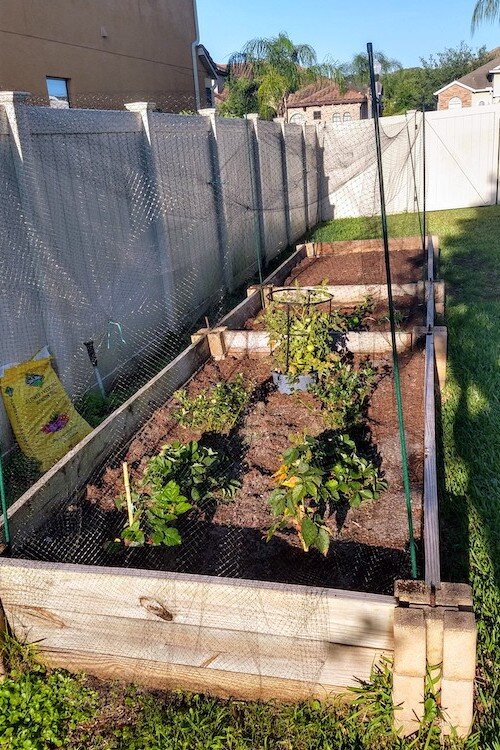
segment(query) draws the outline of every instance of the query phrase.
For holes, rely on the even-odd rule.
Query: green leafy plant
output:
[[[394,313],[394,317],[395,323],[396,328],[400,329],[405,323],[408,317],[406,313],[400,310],[395,309]],[[385,314],[379,317],[377,321],[379,324],[390,323],[390,319],[389,314]]]
[[[272,515],[278,519],[268,532],[267,539],[271,538],[278,529],[292,526],[297,532],[304,551],[314,547],[326,556],[329,548],[331,533],[325,519],[337,503],[348,502],[351,507],[358,507],[363,501],[376,500],[387,485],[372,462],[358,455],[355,443],[345,434],[335,433],[321,440],[307,435],[294,439],[292,445],[283,455],[282,465],[273,476],[278,486],[268,497]]]
[[[239,373],[232,382],[218,382],[210,389],[204,389],[196,396],[190,397],[185,389],[179,390],[174,394],[174,399],[180,405],[174,412],[174,417],[183,427],[198,428],[208,431],[227,433],[233,428],[250,398],[250,389],[245,386],[243,375]]]
[[[362,419],[364,410],[376,384],[377,376],[377,371],[369,361],[364,361],[356,367],[339,354],[336,359],[332,359],[331,366],[319,382],[311,385],[308,390],[321,401],[325,425],[333,429],[345,429],[360,423]]]
[[[142,479],[131,489],[132,515],[132,523],[128,523],[121,532],[120,539],[128,546],[156,545],[175,546],[182,543],[182,538],[175,524],[179,518],[190,510],[196,505],[201,508],[210,503],[227,501],[233,498],[234,494],[240,485],[238,481],[228,475],[217,452],[209,448],[200,446],[197,441],[191,441],[185,444],[177,440],[171,444],[165,445],[159,453],[148,461]],[[126,495],[122,494],[114,500],[117,508],[123,510],[127,507]]]
[[[294,378],[314,372],[320,375],[326,373],[336,357],[336,352],[342,349],[342,340],[339,334],[358,329],[362,326],[366,317],[373,309],[373,302],[369,297],[350,312],[345,314],[337,310],[330,312],[320,310],[313,306],[307,304],[307,291],[292,287],[288,297],[284,295],[277,301],[273,301],[266,309],[264,316],[265,326],[270,335],[270,343],[273,349],[273,356],[277,370]],[[296,303],[287,310],[283,304],[288,298]],[[316,293],[322,293],[320,288]]]
[[[330,362],[332,353],[335,349],[335,340],[334,333],[341,330],[327,314],[308,307],[293,307],[287,311],[280,303],[271,303],[267,308],[264,316],[266,328],[270,335],[270,343],[273,349],[273,356],[277,370],[292,377],[308,374],[312,372],[321,373],[327,369]]]
[[[2,638],[2,654],[9,668],[8,674],[0,683],[0,748],[7,750],[42,750],[59,747],[67,747],[71,733],[81,722],[91,719],[97,711],[98,695],[86,686],[84,678],[71,676],[59,670],[48,671],[36,660],[36,649],[32,645],[25,646],[6,634]]]
[[[143,487],[149,487],[150,491],[156,492],[160,490],[170,481],[176,482],[192,503],[199,505],[209,501],[226,501],[231,499],[240,485],[238,481],[230,477],[218,452],[208,447],[202,446],[196,441],[185,443],[175,441],[164,446],[158,455],[153,457],[149,460],[145,470],[142,483]]]
[[[176,546],[182,544],[182,537],[174,525],[178,518],[193,507],[182,494],[177,483],[171,480],[164,486],[158,486],[150,491],[138,492],[134,490],[131,494],[133,515],[132,522],[127,524],[122,531],[120,537],[126,546],[142,546],[146,543],[153,546]],[[123,510],[126,505],[126,499],[124,495],[120,495],[115,501],[118,508]]]

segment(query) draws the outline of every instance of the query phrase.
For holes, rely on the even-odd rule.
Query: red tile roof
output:
[[[288,97],[287,104],[287,108],[317,106],[336,104],[361,103],[367,101],[367,93],[350,85],[345,91],[341,92],[337,84],[331,81],[327,82],[323,80],[311,84],[299,90]]]

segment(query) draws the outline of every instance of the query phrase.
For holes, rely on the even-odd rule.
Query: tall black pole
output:
[[[384,253],[386,274],[391,339],[393,358],[394,382],[402,463],[402,474],[408,521],[410,558],[412,577],[417,579],[417,571],[416,550],[414,537],[409,474],[401,390],[396,335],[395,315],[392,288],[387,220],[385,198],[379,116],[379,104],[374,69],[373,48],[372,44],[368,42],[367,47],[369,63],[372,104],[372,112],[374,123],[379,184]]]
[[[426,149],[425,126],[425,100],[422,103],[422,138],[423,160],[423,220],[422,224],[423,230],[423,251],[425,255],[426,249],[427,228],[426,213]]]

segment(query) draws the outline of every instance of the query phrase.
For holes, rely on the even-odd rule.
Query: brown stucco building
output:
[[[195,0],[0,0],[0,90],[21,90],[30,92],[35,103],[57,106],[80,106],[100,108],[121,108],[125,102],[141,100],[155,101],[160,108],[169,111],[191,110],[211,105],[211,86],[216,73],[210,69],[213,64],[205,48],[200,45]]]

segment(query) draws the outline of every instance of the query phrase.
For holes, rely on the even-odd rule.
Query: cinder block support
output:
[[[272,292],[273,286],[272,284],[266,284],[262,285],[257,284],[247,287],[247,297],[251,296],[257,292],[261,292],[262,306],[263,308],[267,307],[270,301],[269,296]]]
[[[419,724],[423,717],[426,668],[426,630],[424,614],[421,609],[397,608],[394,614],[394,663],[393,686],[394,720],[396,729],[406,735],[412,734],[418,730]]]
[[[227,330],[227,326],[220,326],[210,330],[207,335],[210,353],[214,360],[218,361],[226,358],[227,353],[224,334]]]
[[[394,721],[395,727],[407,735],[416,731],[423,714],[423,701],[426,673],[430,674],[435,681],[433,688],[442,710],[442,720],[441,727],[443,735],[455,733],[462,738],[470,734],[473,718],[473,691],[476,662],[476,628],[472,605],[471,587],[465,584],[442,583],[440,589],[434,590],[427,586],[424,581],[397,581],[395,591],[398,604],[394,619],[394,679],[393,683]]]
[[[460,737],[466,737],[470,733],[473,720],[473,694],[476,663],[476,629],[474,613],[464,611],[450,610],[444,612],[443,655],[441,698],[441,704],[443,712],[443,734],[447,735],[455,732]]]

